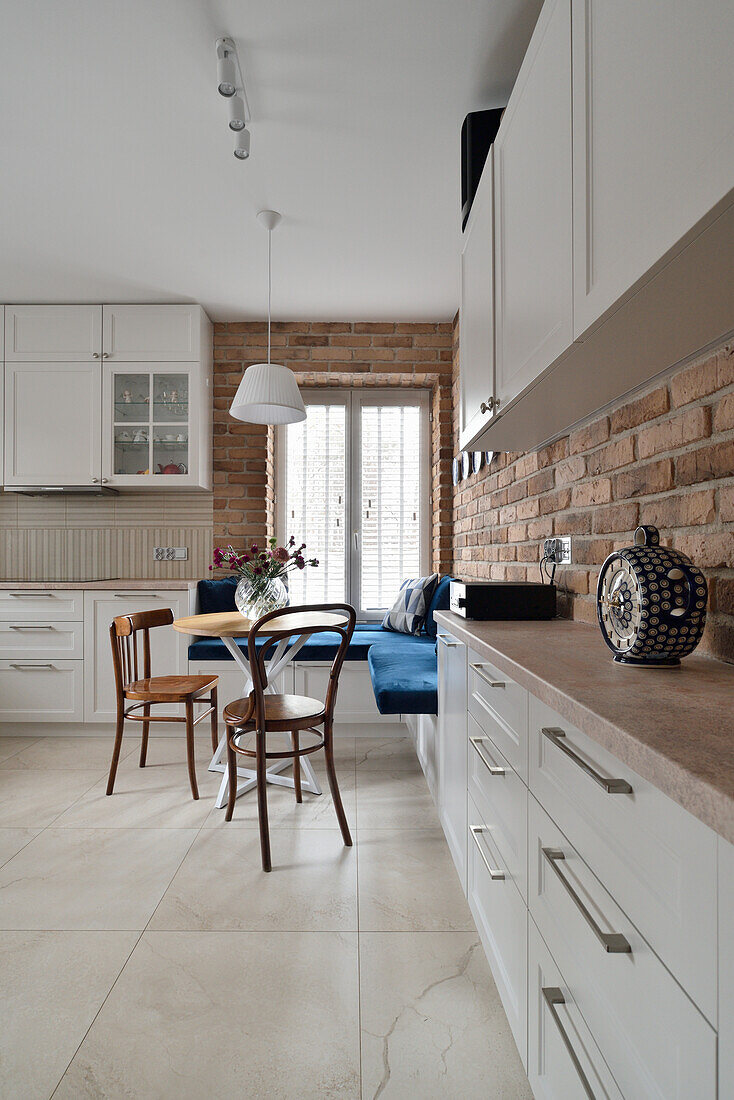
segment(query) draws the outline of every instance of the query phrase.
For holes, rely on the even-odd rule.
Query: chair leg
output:
[[[217,698],[217,688],[213,687],[211,691],[211,704],[212,708],[211,719],[211,735],[212,751],[215,752],[218,745],[218,721]]]
[[[198,800],[199,796],[196,776],[195,763],[194,740],[194,714],[193,699],[189,697],[185,701],[186,719],[186,739],[188,771],[193,798],[194,800]]]
[[[141,768],[145,767],[147,756],[149,730],[150,722],[143,719],[142,726],[142,737],[140,751],[139,765]],[[150,713],[150,704],[146,704],[143,708],[143,714],[147,717]]]
[[[298,755],[294,755],[293,764],[293,774],[296,803],[302,803],[301,772],[300,759]],[[299,744],[299,731],[294,729],[291,733],[292,746],[294,753],[298,754]]]
[[[265,733],[258,730],[256,734],[256,762],[259,826],[261,846],[262,866],[264,871],[269,872],[272,868],[269,833],[267,801],[267,780],[266,737]]]
[[[331,721],[326,720],[324,728],[325,732],[324,745],[328,779],[337,817],[345,846],[352,846],[352,839],[338,786],[334,762],[332,731]]]
[[[121,748],[123,734],[124,720],[124,714],[121,708],[118,709],[115,740],[108,781],[106,792],[110,796],[113,792]]]
[[[227,751],[228,781],[228,798],[227,807],[225,815],[225,821],[230,822],[232,819],[237,793],[237,771],[236,754],[230,740],[234,735],[234,727],[225,726],[225,731]]]

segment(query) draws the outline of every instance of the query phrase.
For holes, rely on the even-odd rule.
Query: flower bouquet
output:
[[[267,548],[261,549],[254,543],[248,552],[239,553],[231,546],[214,549],[212,568],[227,569],[240,576],[235,592],[235,604],[242,615],[253,621],[274,610],[287,606],[289,597],[286,579],[288,572],[294,569],[302,570],[307,566],[319,566],[316,558],[306,559],[303,554],[307,544],[296,547],[295,537],[291,536],[287,546],[279,546],[276,538],[269,538]]]

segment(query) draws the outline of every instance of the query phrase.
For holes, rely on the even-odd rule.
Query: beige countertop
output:
[[[116,579],[65,581],[0,581],[0,590],[27,591],[74,590],[121,590],[125,591],[138,590],[184,590],[197,581],[189,579],[140,579],[118,578]]]
[[[730,842],[734,843],[734,666],[693,653],[676,669],[639,669],[615,664],[598,628],[561,619],[547,622],[481,622],[466,620],[450,612],[436,612],[438,622],[555,711]]]

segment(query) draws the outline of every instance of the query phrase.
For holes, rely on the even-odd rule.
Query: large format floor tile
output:
[[[7,929],[87,929],[131,930],[144,928],[195,836],[195,830],[168,830],[92,830],[51,828],[41,833],[0,869],[0,927]]]
[[[41,830],[37,827],[32,828],[0,828],[0,867],[30,842]]]
[[[476,933],[445,933],[369,933],[360,935],[360,946],[363,1100],[419,1098],[423,1100],[447,1100],[448,1096],[470,1100],[532,1100],[532,1095],[490,972]]]
[[[45,738],[29,743],[19,752],[0,762],[0,769],[18,770],[23,769],[50,770],[97,770],[100,775],[108,773],[114,741],[113,731],[108,737],[58,736]],[[122,755],[126,756],[134,752],[139,745],[139,741],[132,738],[123,742]]]
[[[54,771],[23,769],[18,770],[0,769],[0,827],[45,827],[89,790],[99,778],[100,770]]]
[[[17,753],[33,745],[39,739],[34,737],[14,736],[0,736],[0,761],[3,761],[13,756]]]
[[[436,810],[411,742],[402,739],[396,744],[377,744],[357,756],[356,777],[357,828],[433,829],[439,826]]]
[[[358,832],[359,884],[359,909],[360,931],[453,931],[474,929],[473,921],[442,832],[438,829],[398,830],[372,830],[360,828]]]
[[[197,762],[198,801],[193,799],[186,765],[182,763],[153,765],[139,768],[136,755],[134,765],[128,761],[118,769],[113,794],[106,796],[107,776],[103,776],[90,790],[54,823],[60,827],[89,828],[198,828],[203,824],[212,808],[221,777],[217,774],[207,772],[205,762]]]
[[[253,830],[224,828],[200,831],[151,921],[151,928],[171,930],[276,930],[299,931],[357,930],[357,877],[355,848],[345,848],[339,830],[273,830],[271,837],[273,871],[267,875],[261,870],[259,834]]]
[[[0,1096],[28,1100],[48,1100],[128,957],[138,937],[138,932],[56,932],[0,932],[0,985],[3,989],[2,1026],[0,1030]]]
[[[203,1097],[249,1097],[273,1100],[355,1100],[359,1095],[359,1049],[357,936],[353,934],[275,933],[212,933],[206,934],[146,932],[142,938],[58,1088],[54,1100],[74,1100],[121,1097],[199,1100]]]

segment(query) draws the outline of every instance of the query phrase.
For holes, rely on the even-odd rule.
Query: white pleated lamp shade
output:
[[[261,424],[281,424],[298,422],[306,419],[306,411],[299,389],[292,371],[283,365],[263,363],[251,364],[246,370],[230,408],[231,416],[242,421]]]

